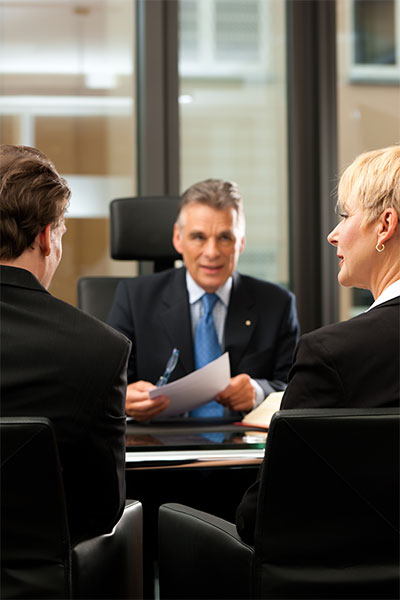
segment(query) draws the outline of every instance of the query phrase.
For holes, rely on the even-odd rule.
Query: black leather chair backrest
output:
[[[285,597],[342,598],[344,589],[350,598],[358,594],[365,598],[396,598],[399,588],[399,416],[397,409],[335,410],[282,410],[273,417],[268,436],[266,454],[262,470],[256,527],[255,554],[256,589],[261,597],[278,598],[281,590],[285,590]]]
[[[58,452],[53,429],[49,420],[44,418],[27,418],[23,419],[3,418],[1,424],[1,597],[6,599],[24,597],[20,591],[29,589],[29,598],[68,598],[70,593],[70,545],[67,518]],[[44,591],[43,581],[46,587]]]
[[[78,307],[91,315],[96,317],[105,322],[107,321],[108,314],[113,301],[116,288],[119,282],[125,279],[132,279],[128,277],[91,276],[93,277],[83,277],[78,280]]]
[[[175,250],[172,243],[173,227],[177,216],[179,197],[153,197],[136,197],[115,199],[110,204],[110,233],[111,257],[120,260],[133,260],[154,261],[154,270],[159,271],[173,266],[175,261],[181,257]]]
[[[160,596],[162,600],[282,599],[344,599],[400,599],[399,544],[399,453],[400,409],[366,409],[311,409],[279,411],[273,416],[267,439],[265,459],[262,466],[257,511],[255,546],[250,546],[241,540],[234,524],[204,512],[179,504],[165,503],[159,509],[159,570]]]
[[[78,599],[91,598],[112,600],[127,599],[134,600],[143,598],[142,559],[142,507],[140,502],[133,500],[127,501],[122,515],[112,531],[79,541],[71,545],[61,468],[53,426],[49,419],[40,417],[4,417],[0,419],[1,463],[1,597],[7,600],[25,598],[31,600]],[[93,510],[96,511],[96,498],[93,498]]]

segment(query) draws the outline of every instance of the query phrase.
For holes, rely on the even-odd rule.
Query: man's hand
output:
[[[250,376],[246,374],[240,374],[232,378],[228,387],[216,396],[216,400],[224,406],[226,406],[235,411],[245,411],[247,412],[253,409],[255,405],[255,398],[256,394],[250,380]]]
[[[154,399],[149,398],[149,391],[155,388],[154,384],[144,381],[138,381],[127,385],[126,404],[126,414],[131,417],[135,418],[136,421],[146,421],[153,418],[167,408],[170,402],[168,398],[162,395]]]

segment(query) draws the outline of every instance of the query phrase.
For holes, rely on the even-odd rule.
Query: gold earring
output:
[[[382,242],[381,247],[380,249],[379,244],[380,243],[377,243],[375,249],[376,247],[376,251],[379,253],[383,252],[384,248],[385,250],[385,246]]]

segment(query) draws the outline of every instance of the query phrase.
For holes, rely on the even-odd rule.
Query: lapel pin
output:
[[[250,320],[246,320],[245,323],[246,326],[250,326],[251,325],[251,321]]]

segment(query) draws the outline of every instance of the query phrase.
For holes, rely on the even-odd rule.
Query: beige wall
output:
[[[123,190],[119,195],[132,196],[136,190],[135,71],[135,3],[131,0],[111,0],[71,2],[32,0],[28,2],[0,1],[1,18],[0,52],[2,59],[0,74],[0,143],[26,144],[37,146],[52,159],[57,168],[74,186],[74,202],[84,209],[78,213],[91,218],[67,218],[67,232],[64,238],[63,257],[50,289],[57,296],[75,305],[78,277],[94,275],[136,275],[136,266],[133,262],[115,261],[109,257],[109,225],[107,215],[107,201],[114,199],[114,189]],[[92,210],[100,191],[99,206],[104,200],[104,208]]]
[[[372,149],[391,145],[400,142],[400,88],[398,80],[389,84],[383,80],[373,79],[368,83],[351,83],[351,37],[349,33],[351,26],[351,2],[347,0],[337,0],[337,22],[338,114],[339,156],[339,166],[341,172],[359,153]]]
[[[135,276],[137,272],[137,263],[133,261],[117,261],[110,258],[109,233],[109,218],[100,218],[96,219],[67,219],[67,232],[63,239],[63,257],[49,290],[56,296],[74,305],[77,303],[77,282],[80,277],[87,276]]]
[[[131,119],[122,117],[87,117],[36,117],[36,145],[51,157],[60,172],[84,175],[130,175],[134,164],[133,143],[120,143],[131,133]],[[63,258],[54,278],[50,289],[53,294],[72,304],[77,305],[77,280],[83,276],[114,275],[128,276],[137,274],[137,265],[132,261],[115,261],[110,258],[109,225],[109,218],[67,218],[67,230],[63,244]]]
[[[400,88],[396,85],[352,85],[346,84],[339,87],[339,163],[341,171],[347,165],[361,152],[394,144],[400,142]]]
[[[337,89],[338,97],[338,134],[339,150],[338,154],[339,174],[353,161],[356,156],[365,151],[400,143],[400,87],[398,81],[390,83],[375,79],[367,83],[352,83],[350,79],[350,35],[351,4],[349,0],[337,0],[337,43],[338,85]],[[345,319],[363,309],[353,307],[354,291],[347,288],[340,288],[341,318]]]
[[[49,156],[61,174],[68,173],[86,175],[130,175],[134,164],[133,143],[120,143],[128,135],[133,140],[132,123],[131,119],[120,117],[61,117],[43,116],[34,118],[35,138],[35,145]],[[110,259],[109,218],[67,218],[67,232],[63,239],[63,257],[49,289],[56,296],[74,305],[77,305],[77,283],[79,278],[85,276],[111,275],[118,276],[133,276],[137,274],[137,263],[133,261],[118,261]],[[19,143],[21,131],[21,120],[19,116],[4,116],[0,116],[0,143]]]

